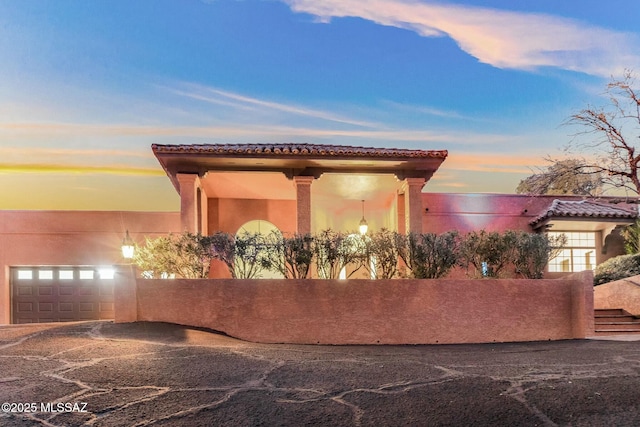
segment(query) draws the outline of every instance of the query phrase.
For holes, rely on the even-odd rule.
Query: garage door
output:
[[[63,322],[68,321],[114,319],[114,269],[83,266],[81,267],[19,267],[11,268],[11,298],[12,302],[11,323]]]

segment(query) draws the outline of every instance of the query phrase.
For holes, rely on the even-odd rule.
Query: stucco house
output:
[[[153,145],[151,149],[180,196],[180,211],[175,213],[143,212],[0,211],[0,324],[113,318],[113,276],[110,266],[121,263],[120,246],[126,232],[138,243],[145,237],[187,231],[200,233],[279,230],[284,233],[313,233],[329,228],[342,231],[356,230],[364,216],[371,230],[385,228],[403,233],[411,231],[440,233],[454,229],[463,233],[474,230],[502,231],[507,229],[568,234],[568,246],[549,266],[550,274],[563,274],[590,269],[609,258],[623,253],[623,241],[619,233],[621,228],[634,222],[638,215],[637,204],[611,197],[588,200],[581,197],[539,196],[492,194],[453,194],[428,192],[430,180],[449,155],[445,150],[416,150],[287,143],[283,144],[247,144]],[[224,271],[212,269],[212,277],[223,277]]]

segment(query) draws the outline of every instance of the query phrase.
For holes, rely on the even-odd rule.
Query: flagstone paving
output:
[[[0,402],[14,403],[0,413],[0,426],[314,426],[516,426],[640,426],[640,342],[593,340],[523,343],[425,346],[335,346],[269,345],[243,342],[221,334],[174,325],[145,323],[119,324],[104,322],[0,326]]]

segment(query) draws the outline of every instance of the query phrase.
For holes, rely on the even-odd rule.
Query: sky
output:
[[[590,105],[603,105],[605,85],[627,69],[640,70],[640,2],[636,0],[469,0],[447,1],[411,0],[99,0],[0,0],[0,209],[53,209],[179,211],[179,197],[152,153],[150,144],[257,143],[316,143],[395,148],[449,150],[449,156],[424,191],[513,193],[519,181],[544,164],[544,156],[561,156],[576,130],[563,124],[570,115]]]

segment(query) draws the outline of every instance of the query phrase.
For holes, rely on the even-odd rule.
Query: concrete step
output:
[[[595,309],[595,314],[596,316],[601,315],[609,315],[613,316],[620,315],[629,315],[629,313],[622,309]]]
[[[598,330],[640,330],[640,322],[595,322],[595,329]]]
[[[605,316],[596,315],[595,318],[596,323],[615,322],[631,322],[640,321],[637,317],[631,315]]]
[[[618,335],[627,334],[640,335],[640,317],[634,316],[622,309],[595,309],[595,331],[596,335]]]
[[[597,336],[618,335],[640,335],[640,328],[636,330],[615,329],[613,330],[607,330],[609,329],[602,330],[596,329],[595,331],[595,335]]]

